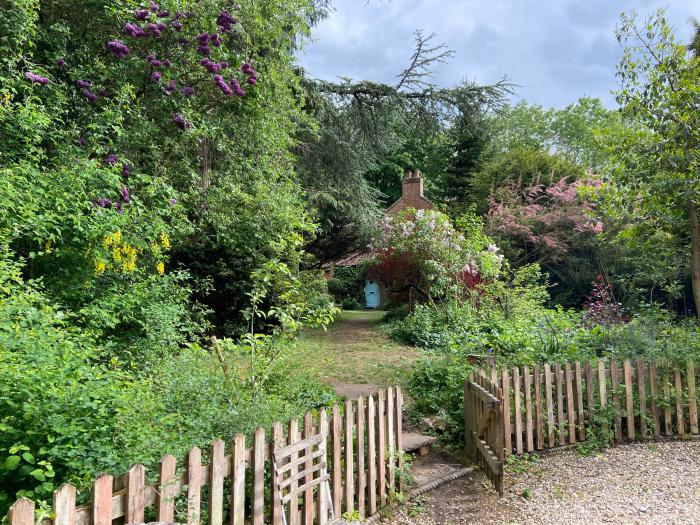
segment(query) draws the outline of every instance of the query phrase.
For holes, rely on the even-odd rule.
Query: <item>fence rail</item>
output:
[[[333,505],[337,512],[357,513],[363,518],[386,504],[389,496],[401,483],[401,475],[397,483],[396,471],[402,467],[401,443],[403,396],[400,388],[391,387],[367,397],[345,402],[343,410],[336,404],[329,413],[321,409],[318,414],[306,413],[301,426],[294,418],[285,426],[275,422],[269,434],[261,427],[254,434],[251,447],[247,447],[245,435],[236,434],[226,455],[226,442],[215,440],[209,451],[209,464],[202,464],[202,451],[196,447],[189,451],[180,467],[174,455],[165,455],[160,462],[157,482],[151,486],[146,483],[146,468],[136,464],[126,473],[115,477],[104,473],[94,480],[91,501],[84,506],[76,506],[76,488],[65,483],[53,493],[53,519],[43,521],[38,525],[104,525],[142,523],[147,516],[161,522],[185,522],[191,525],[223,525],[225,519],[232,525],[273,523],[282,524],[282,510],[275,485],[269,471],[269,462],[275,447],[283,447],[315,433],[324,421],[329,427],[328,445]],[[318,523],[317,494],[309,489],[299,501],[290,502],[289,521],[291,525]],[[34,502],[23,497],[10,507],[9,525],[34,525]]]
[[[489,370],[480,370],[479,375],[488,379],[502,389],[504,450],[506,454],[517,454],[583,442],[589,438],[589,432],[609,430],[616,441],[653,439],[699,433],[697,383],[700,378],[700,370],[691,359],[682,366],[639,359],[622,361],[601,359],[594,363],[571,362],[518,367],[498,370],[494,367]]]

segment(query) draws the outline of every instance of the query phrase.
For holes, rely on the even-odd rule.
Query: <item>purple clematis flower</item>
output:
[[[130,51],[128,47],[122,42],[118,40],[113,40],[109,42],[108,41],[107,46],[108,50],[114,54],[117,58],[122,59],[128,55]]]

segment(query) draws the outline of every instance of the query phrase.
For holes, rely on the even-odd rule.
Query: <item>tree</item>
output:
[[[639,126],[613,136],[617,144],[613,147],[617,167],[613,175],[630,197],[629,204],[638,220],[650,220],[690,241],[692,287],[697,316],[700,320],[700,225],[697,208],[700,191],[700,158],[698,154],[700,147],[700,61],[694,45],[691,50],[676,41],[663,10],[659,10],[640,24],[635,14],[623,14],[616,38],[626,47],[617,72],[621,85],[616,98],[625,111]]]

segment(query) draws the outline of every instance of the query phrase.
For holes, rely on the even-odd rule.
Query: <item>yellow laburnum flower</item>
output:
[[[162,233],[160,237],[161,243],[162,246],[164,250],[168,250],[171,246],[170,240],[166,233]]]
[[[102,261],[100,260],[96,260],[95,263],[95,274],[100,275],[105,272],[106,268],[106,264]]]
[[[161,261],[159,261],[156,265],[156,269],[158,274],[161,275],[163,275],[165,270],[164,263]]]

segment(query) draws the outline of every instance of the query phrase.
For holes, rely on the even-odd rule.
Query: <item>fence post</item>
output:
[[[34,525],[34,513],[35,505],[33,501],[23,497],[16,501],[9,509],[9,521],[10,525]]]

